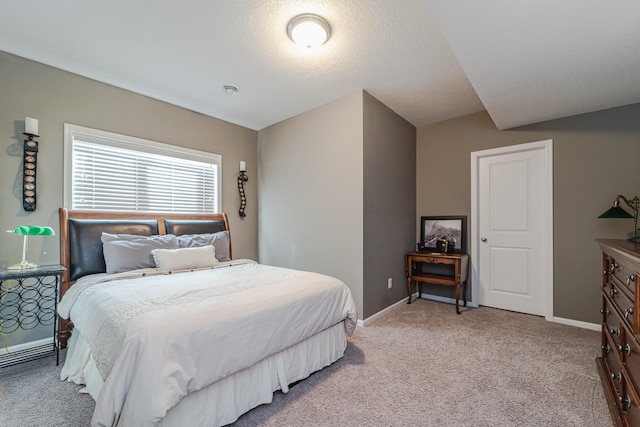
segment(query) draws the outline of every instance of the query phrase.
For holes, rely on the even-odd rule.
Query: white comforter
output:
[[[98,275],[80,279],[64,296],[59,307],[61,316],[72,320],[75,327],[88,341],[97,367],[105,381],[97,400],[92,426],[151,426],[163,418],[167,412],[185,396],[285,349],[343,320],[350,336],[356,328],[357,314],[349,289],[343,282],[325,275],[262,265],[249,261],[232,261],[211,269],[160,275],[155,270],[116,275]]]

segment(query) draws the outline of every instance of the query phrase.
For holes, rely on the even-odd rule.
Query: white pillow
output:
[[[157,268],[162,271],[172,271],[210,267],[219,263],[215,255],[215,247],[210,245],[200,247],[175,249],[153,249],[152,254]]]

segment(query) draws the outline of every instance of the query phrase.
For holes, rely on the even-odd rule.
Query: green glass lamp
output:
[[[26,260],[27,246],[27,240],[28,236],[51,236],[56,235],[51,227],[34,226],[30,225],[26,225],[24,226],[19,226],[14,230],[9,230],[8,232],[18,235],[22,235],[24,237],[23,241],[22,260],[19,264],[15,264],[6,268],[10,270],[19,270],[32,269],[37,267],[37,265]]]
[[[637,224],[638,214],[640,202],[640,198],[636,196],[628,199],[622,195],[617,195],[613,203],[611,208],[599,216],[599,218],[633,218],[633,235],[628,239],[633,241],[640,240],[640,236],[638,236]],[[629,214],[627,211],[620,207],[620,200],[623,200],[627,205],[633,209],[633,215]]]

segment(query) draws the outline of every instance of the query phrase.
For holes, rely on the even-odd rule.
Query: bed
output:
[[[225,214],[199,215],[167,215],[74,211],[60,208],[61,263],[67,269],[63,277],[59,310],[61,318],[60,343],[68,348],[60,379],[85,385],[85,390],[97,401],[91,424],[95,426],[128,426],[223,425],[231,423],[248,410],[271,401],[275,390],[287,392],[290,385],[335,362],[344,355],[348,338],[355,330],[357,314],[349,289],[343,282],[326,275],[263,265],[253,260],[233,259],[228,219]]]

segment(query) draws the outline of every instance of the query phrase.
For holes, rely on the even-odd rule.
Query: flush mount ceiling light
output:
[[[303,14],[295,17],[290,21],[287,27],[287,32],[292,41],[298,45],[307,48],[315,48],[322,45],[329,39],[331,32],[330,26],[326,20],[319,16],[311,14]]]

